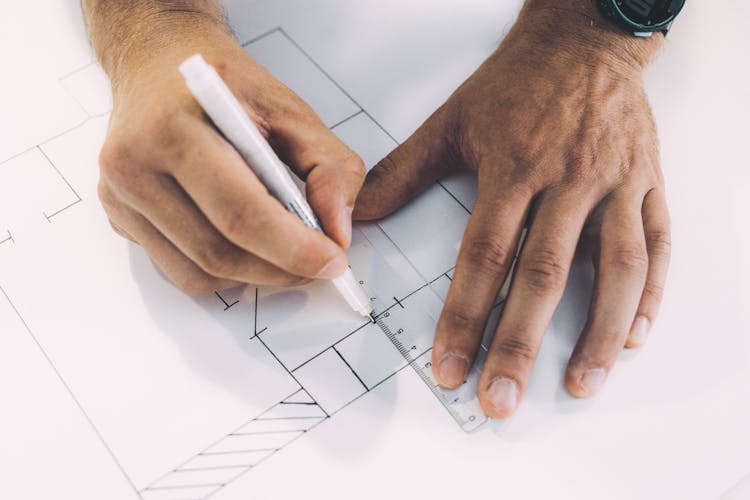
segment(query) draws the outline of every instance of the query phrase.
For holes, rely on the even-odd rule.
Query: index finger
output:
[[[182,156],[184,160],[168,169],[177,181],[216,228],[228,239],[240,247],[293,274],[306,277],[331,279],[339,276],[345,272],[348,262],[342,249],[322,233],[308,227],[299,219],[284,208],[268,191],[234,148],[206,123],[197,120],[186,126],[186,133],[194,140]]]

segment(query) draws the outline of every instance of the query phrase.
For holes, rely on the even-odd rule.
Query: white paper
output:
[[[744,140],[740,118],[750,113],[747,101],[732,100],[750,86],[750,77],[714,54],[729,54],[738,44],[732,29],[700,31],[708,6],[689,7],[647,80],[660,128],[675,228],[675,254],[666,303],[646,350],[624,354],[600,398],[576,401],[561,388],[564,366],[585,318],[592,277],[585,255],[577,259],[568,290],[548,332],[523,404],[513,420],[492,423],[473,435],[463,433],[380,331],[349,311],[329,285],[320,282],[296,289],[235,289],[196,299],[181,293],[158,272],[143,251],[114,235],[97,200],[97,159],[112,102],[105,75],[92,57],[76,2],[47,0],[27,5],[16,1],[0,18],[3,61],[9,69],[0,77],[0,434],[3,498],[294,498],[298,497],[383,498],[410,495],[438,498],[501,495],[510,498],[712,498],[726,491],[750,470],[747,324],[738,290],[749,284],[737,270],[744,240],[741,221],[726,231],[727,212],[746,222],[744,188],[728,199],[725,184],[750,187],[750,173],[736,164]],[[428,117],[498,44],[522,2],[342,1],[265,0],[224,2],[240,44],[315,108],[324,121],[372,167]],[[462,234],[477,195],[476,179],[469,173],[447,178],[385,221],[357,226],[349,260],[379,311],[391,307],[398,320],[423,333],[418,346],[428,350],[441,302],[446,296]],[[708,130],[700,123],[728,124]]]

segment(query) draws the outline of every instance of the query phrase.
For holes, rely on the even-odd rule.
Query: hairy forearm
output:
[[[664,43],[664,36],[659,32],[648,38],[637,38],[626,32],[602,15],[594,0],[526,0],[518,20],[526,20],[541,27],[540,32],[548,34],[547,42],[552,46],[567,44],[571,50],[580,51],[581,55],[611,56],[612,60],[639,68],[645,67]]]
[[[100,62],[115,84],[130,68],[137,67],[149,58],[156,52],[175,45],[184,44],[206,32],[220,30],[230,32],[218,0],[82,0],[82,8],[88,24],[91,41]]]

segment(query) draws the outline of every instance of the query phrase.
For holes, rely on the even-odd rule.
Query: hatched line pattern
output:
[[[179,466],[155,481],[140,492],[144,500],[191,499],[204,499],[215,493],[229,483],[258,465],[324,421],[329,418],[323,410],[307,393],[303,388],[299,390],[241,426]]]

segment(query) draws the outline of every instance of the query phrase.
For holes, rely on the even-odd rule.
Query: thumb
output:
[[[291,167],[306,183],[306,191],[307,199],[321,223],[326,234],[343,248],[348,248],[351,242],[352,228],[352,213],[357,195],[364,181],[365,171],[363,161],[321,122],[307,127],[298,126],[284,133],[277,133],[274,149],[280,152],[281,159]]]
[[[351,242],[352,234],[352,214],[357,195],[364,181],[365,171],[363,162],[357,154],[341,143],[335,154],[322,159],[308,174],[306,180],[307,185],[306,189],[308,201],[320,220],[326,234],[343,248],[348,248]]]
[[[354,220],[373,220],[385,217],[404,205],[411,199],[424,191],[436,181],[456,169],[457,163],[445,144],[444,136],[430,127],[428,122],[404,143],[395,149],[370,170],[356,202],[354,213]]]

